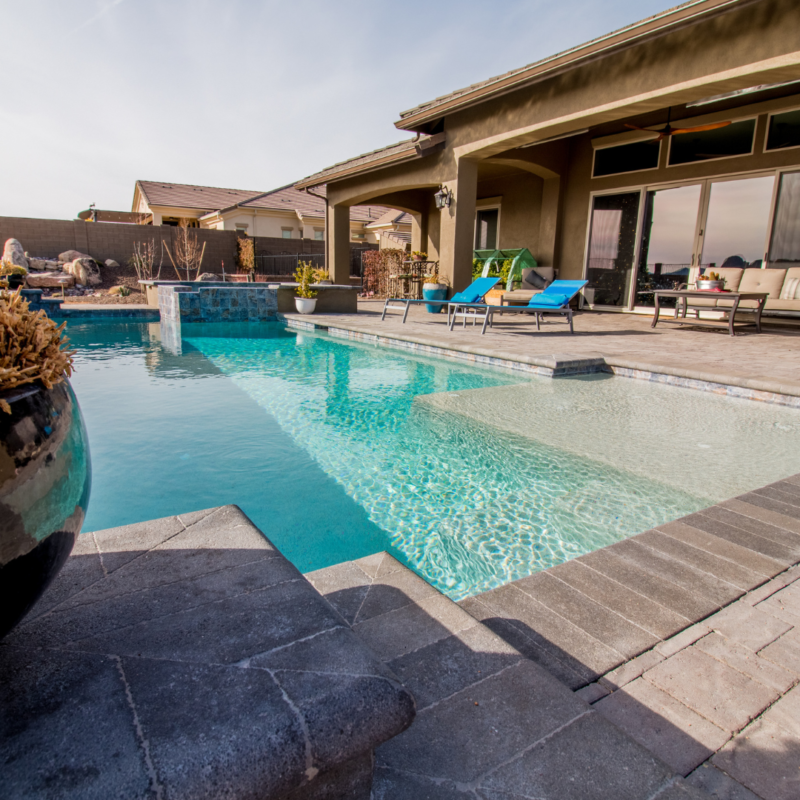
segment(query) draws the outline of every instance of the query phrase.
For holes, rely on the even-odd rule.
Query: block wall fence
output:
[[[11,238],[17,238],[32,257],[55,258],[59,253],[72,249],[85,253],[100,261],[112,259],[124,265],[131,257],[135,243],[154,240],[158,251],[163,241],[174,254],[173,244],[176,228],[169,226],[148,226],[119,223],[86,222],[82,220],[60,220],[10,217],[0,217],[0,244]],[[237,231],[194,229],[200,242],[206,244],[203,265],[203,271],[220,272],[224,261],[225,272],[235,272]],[[286,239],[267,237],[255,237],[256,252],[260,254],[305,254],[324,253],[324,242],[305,239]],[[173,269],[165,249],[163,255],[163,267],[167,270]]]

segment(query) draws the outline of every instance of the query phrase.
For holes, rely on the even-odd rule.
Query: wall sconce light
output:
[[[452,192],[445,187],[443,185],[434,196],[434,198],[437,209],[450,208],[452,197]]]

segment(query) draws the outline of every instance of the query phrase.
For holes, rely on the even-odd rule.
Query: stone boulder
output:
[[[28,269],[28,260],[25,255],[24,250],[20,242],[16,239],[10,238],[5,243],[2,260],[23,268]]]
[[[57,271],[61,269],[61,265],[60,262],[48,259],[34,258],[30,257],[28,258],[29,264],[29,269],[36,271]]]
[[[68,250],[58,255],[58,262],[67,263],[73,262],[77,259],[91,259],[91,256],[88,255],[75,250]]]
[[[111,268],[117,268],[120,266],[119,263],[112,259],[107,259],[104,263],[105,266]]]
[[[92,258],[86,257],[84,258],[77,258],[64,266],[64,272],[74,276],[76,285],[89,286],[99,285],[102,281],[100,270],[96,262]]]
[[[220,281],[220,277],[212,273],[202,273],[195,279],[198,281],[208,282],[215,281]]]
[[[71,288],[75,283],[75,279],[73,275],[59,271],[57,272],[42,272],[32,273],[27,276],[26,281],[27,285],[31,288]]]

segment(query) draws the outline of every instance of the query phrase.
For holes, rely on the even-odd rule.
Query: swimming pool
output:
[[[549,379],[334,339],[325,334],[293,331],[278,323],[183,325],[180,356],[162,347],[158,324],[96,323],[70,324],[68,334],[78,351],[73,384],[87,422],[93,465],[93,485],[85,532],[236,502],[297,567],[305,572],[382,550],[388,550],[452,598],[461,598],[545,568],[800,470],[800,410],[603,375]]]

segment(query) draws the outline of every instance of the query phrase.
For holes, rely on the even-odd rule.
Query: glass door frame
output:
[[[702,239],[707,223],[712,183],[771,176],[775,178],[768,217],[767,228],[763,252],[762,269],[767,268],[767,259],[771,240],[781,175],[798,171],[798,164],[775,169],[761,170],[725,174],[695,179],[636,185],[594,191],[590,192],[582,274],[585,281],[587,274],[594,198],[598,196],[633,193],[639,192],[639,205],[633,261],[633,265],[628,292],[629,300],[627,306],[610,306],[586,303],[583,294],[580,295],[580,309],[587,308],[591,310],[616,311],[652,314],[652,307],[635,305],[635,290],[641,252],[642,234],[647,192],[696,185],[701,185],[701,191],[693,245],[692,268],[696,267],[702,255]]]

